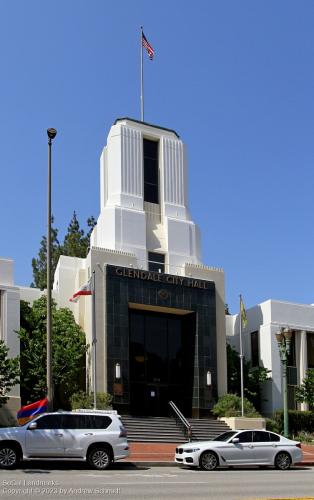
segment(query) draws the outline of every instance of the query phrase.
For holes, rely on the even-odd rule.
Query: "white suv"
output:
[[[66,459],[70,458],[87,461],[94,469],[104,470],[113,462],[128,456],[127,433],[116,411],[86,410],[77,410],[70,412],[64,412],[46,413],[19,427],[0,428],[0,468],[14,468],[21,459]]]

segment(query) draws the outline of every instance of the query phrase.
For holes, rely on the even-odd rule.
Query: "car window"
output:
[[[269,432],[270,437],[270,441],[280,441],[280,436],[271,432]]]
[[[64,414],[62,417],[62,428],[65,429],[77,429],[84,428],[86,427],[82,427],[82,420],[80,415],[74,415]]]
[[[252,442],[252,436],[253,432],[251,431],[247,431],[240,433],[235,437],[239,438],[239,442],[242,443]]]
[[[228,431],[221,434],[219,435],[212,440],[214,441],[227,441],[231,438],[236,434],[236,431]]]
[[[57,429],[62,427],[61,418],[61,416],[57,415],[46,415],[36,420],[37,428],[38,429]]]
[[[93,423],[93,428],[98,429],[106,429],[111,424],[112,420],[109,416],[92,415]]]
[[[253,441],[256,442],[269,442],[269,433],[265,431],[254,431],[253,434]]]
[[[63,414],[63,428],[66,429],[106,429],[110,425],[112,421],[109,416],[97,415],[83,415]]]

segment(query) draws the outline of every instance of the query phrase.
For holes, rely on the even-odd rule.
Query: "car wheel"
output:
[[[0,467],[8,469],[16,467],[19,461],[19,456],[17,451],[15,447],[11,445],[4,445],[0,447]]]
[[[278,453],[275,459],[275,467],[278,469],[282,470],[286,470],[290,468],[291,463],[291,459],[290,455],[286,452],[282,452]]]
[[[95,447],[89,452],[88,457],[88,462],[92,468],[99,470],[103,470],[107,469],[110,465],[112,460],[111,455],[111,454],[108,448],[104,447]]]
[[[218,459],[216,454],[210,451],[207,451],[203,452],[200,458],[199,464],[201,469],[203,470],[210,471],[215,470],[218,465]]]

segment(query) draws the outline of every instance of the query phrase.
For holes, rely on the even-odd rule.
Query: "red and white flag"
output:
[[[85,285],[81,286],[79,290],[69,299],[72,302],[77,302],[80,297],[83,296],[92,295],[91,280],[89,280]]]
[[[153,61],[154,54],[154,50],[152,46],[150,45],[143,32],[142,33],[142,44],[143,46],[146,50],[151,61],[152,59]]]

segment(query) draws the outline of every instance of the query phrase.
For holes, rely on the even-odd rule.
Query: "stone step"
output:
[[[142,417],[122,416],[121,419],[128,433],[128,439],[130,442],[181,443],[188,441],[182,427],[178,424],[174,418],[162,417]],[[212,419],[188,419],[189,422],[192,427],[192,440],[208,440],[230,429],[224,422],[220,422]]]

